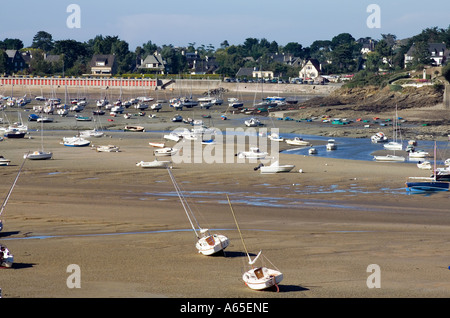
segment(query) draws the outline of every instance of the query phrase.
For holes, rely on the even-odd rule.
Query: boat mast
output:
[[[436,146],[436,142],[435,140],[434,147],[434,156],[433,173],[433,178],[435,182],[437,179],[437,175],[436,177],[437,172],[436,163],[437,159],[436,157],[437,153]]]
[[[1,216],[5,208],[11,194],[17,182],[27,157],[28,156],[28,152],[24,157],[25,157],[13,183],[2,205],[0,211],[0,216]],[[3,224],[1,220],[0,221],[0,231],[2,230],[3,226]]]
[[[234,211],[229,198],[228,193],[227,195],[227,199],[230,206],[231,211],[236,225],[241,239],[242,243],[244,247],[245,253],[246,253],[249,260],[249,264],[253,264],[255,262],[253,261],[252,263],[252,261],[249,254],[244,241],[243,238],[242,234],[239,227],[238,223],[235,216]],[[259,257],[259,254],[258,255]],[[255,259],[256,261],[256,258]]]
[[[167,170],[174,186],[178,196],[187,216],[192,228],[193,228],[195,234],[197,238],[201,238],[200,237],[197,232],[191,219],[191,215],[195,221],[200,230],[201,230],[201,228],[198,223],[193,213],[188,204],[186,199],[182,193],[169,167],[167,167]]]

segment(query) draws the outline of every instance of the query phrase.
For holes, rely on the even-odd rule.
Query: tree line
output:
[[[381,69],[392,71],[404,68],[404,55],[414,42],[416,48],[414,63],[409,66],[413,67],[429,64],[427,48],[428,43],[445,43],[450,49],[450,26],[446,29],[434,27],[425,29],[419,34],[405,40],[397,41],[397,37],[392,34],[381,34],[381,39],[376,39],[376,44],[373,51],[367,54],[361,53],[362,41],[358,41],[349,33],[342,33],[335,36],[330,40],[317,40],[307,47],[303,47],[300,43],[290,42],[283,46],[279,45],[276,41],[270,41],[266,39],[248,38],[242,44],[230,45],[226,40],[221,43],[219,48],[191,43],[186,48],[180,48],[169,45],[158,46],[150,40],[137,47],[134,51],[130,51],[129,44],[117,36],[107,36],[99,35],[84,42],[73,40],[54,40],[50,33],[43,31],[36,32],[30,47],[24,47],[22,40],[7,38],[0,42],[0,73],[10,73],[5,50],[10,49],[31,52],[33,57],[30,62],[29,68],[22,71],[23,74],[38,75],[49,75],[64,74],[68,76],[76,76],[89,73],[89,62],[94,54],[114,54],[117,60],[118,74],[143,73],[136,68],[140,61],[148,55],[158,51],[166,62],[166,73],[175,74],[187,73],[189,69],[185,53],[195,52],[199,55],[200,59],[215,58],[218,68],[215,73],[225,76],[233,77],[241,67],[258,67],[288,77],[297,77],[302,65],[292,66],[282,62],[278,62],[272,58],[276,54],[290,54],[301,59],[315,58],[322,64],[322,74],[357,73],[364,68],[365,72],[377,72]],[[61,60],[50,62],[44,58],[45,54],[62,56]],[[362,40],[371,41],[371,37]]]

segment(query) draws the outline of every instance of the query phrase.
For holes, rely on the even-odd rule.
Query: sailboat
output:
[[[211,234],[208,229],[201,228],[193,213],[188,204],[186,199],[182,193],[172,173],[170,168],[166,168],[184,209],[189,221],[198,240],[196,244],[196,247],[199,253],[207,256],[216,254],[223,251],[229,244],[229,240],[226,236],[218,234]],[[197,224],[198,229],[194,226],[193,221]]]
[[[421,181],[406,181],[406,190],[409,192],[427,192],[446,191],[450,191],[450,181],[441,181],[437,180],[436,156],[436,141],[435,143],[434,150],[434,154],[433,175],[430,177],[410,177],[409,180],[423,180]]]
[[[24,159],[37,160],[44,160],[51,159],[53,154],[51,153],[53,152],[48,152],[44,151],[43,142],[43,121],[41,121],[41,150],[38,150],[31,153],[28,152],[28,153],[24,155]]]
[[[11,187],[1,207],[0,212],[0,216],[1,218],[2,213],[3,213],[8,201],[15,186],[17,182],[23,167],[25,162],[25,160],[24,160],[19,170]],[[0,219],[0,232],[2,231],[3,227],[3,221]]]
[[[12,267],[13,263],[13,256],[5,245],[1,244],[0,245],[0,268],[8,268]]]
[[[397,105],[396,107],[396,111],[393,123],[393,140],[389,142],[388,142],[383,145],[384,149],[391,150],[401,150],[403,149],[402,140],[400,137],[400,142],[398,142],[398,133],[399,129],[398,120]]]
[[[254,266],[255,262],[263,255],[261,250],[254,259],[251,259],[246,247],[237,221],[228,195],[227,197],[231,210],[233,217],[237,227],[239,233],[246,253],[248,258],[248,263],[250,266],[252,268],[244,272],[242,278],[246,286],[254,290],[262,290],[270,288],[274,286],[278,289],[278,285],[283,279],[283,274],[277,269],[271,269],[264,266]]]

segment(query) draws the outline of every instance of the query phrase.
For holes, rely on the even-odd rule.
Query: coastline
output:
[[[27,161],[3,216],[5,226],[0,239],[14,254],[15,264],[12,269],[3,270],[0,284],[5,298],[310,298],[442,298],[450,296],[450,285],[445,278],[448,272],[447,239],[450,224],[447,216],[449,193],[439,193],[429,196],[405,194],[404,183],[409,176],[428,176],[429,172],[407,163],[383,163],[305,156],[279,153],[280,163],[296,165],[291,172],[264,176],[253,169],[257,162],[229,163],[173,163],[173,173],[197,213],[201,224],[228,236],[231,242],[223,256],[205,257],[195,251],[195,239],[166,170],[141,169],[134,164],[142,160],[154,160],[148,141],[161,141],[161,131],[171,130],[180,125],[169,122],[174,110],[155,112],[156,118],[133,116],[130,122],[147,124],[152,133],[120,132],[126,121],[117,117],[111,122],[105,137],[91,140],[95,144],[116,144],[122,151],[117,153],[99,153],[89,148],[76,149],[59,145],[61,138],[93,125],[74,121],[74,117],[44,125],[44,149],[54,152],[54,159],[47,161]],[[278,291],[255,292],[247,288],[240,279],[246,258],[226,198],[228,193],[250,252],[256,254],[261,250],[285,274]],[[32,130],[28,138],[20,140],[3,140],[0,144],[1,154],[12,160],[12,165],[1,168],[2,178],[1,192],[6,194],[26,151],[40,147],[40,133],[35,123],[29,123]],[[281,131],[314,135],[329,124],[277,120],[273,124]],[[209,110],[215,127],[244,128],[241,120],[249,115],[231,114],[226,122],[219,119],[224,107]],[[71,264],[78,264],[81,269],[81,288],[69,289],[66,283],[69,273],[65,269]],[[381,288],[368,288],[367,279],[370,274],[367,269],[371,263],[381,267]],[[197,118],[205,112],[195,109],[179,113]],[[331,128],[330,133],[334,130],[344,131],[347,127]],[[266,129],[274,126],[267,120]]]

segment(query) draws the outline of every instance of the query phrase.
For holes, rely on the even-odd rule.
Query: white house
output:
[[[450,56],[450,54],[449,50],[447,50],[445,43],[429,43],[428,46],[429,58],[433,60],[432,66],[442,66],[445,62]],[[414,58],[415,49],[416,49],[414,44],[413,44],[405,55],[404,58],[404,63],[406,68],[409,64],[413,62]]]
[[[313,79],[317,77],[321,74],[321,65],[317,59],[309,59],[304,65],[302,69],[300,70],[299,75],[300,78],[311,78]]]

